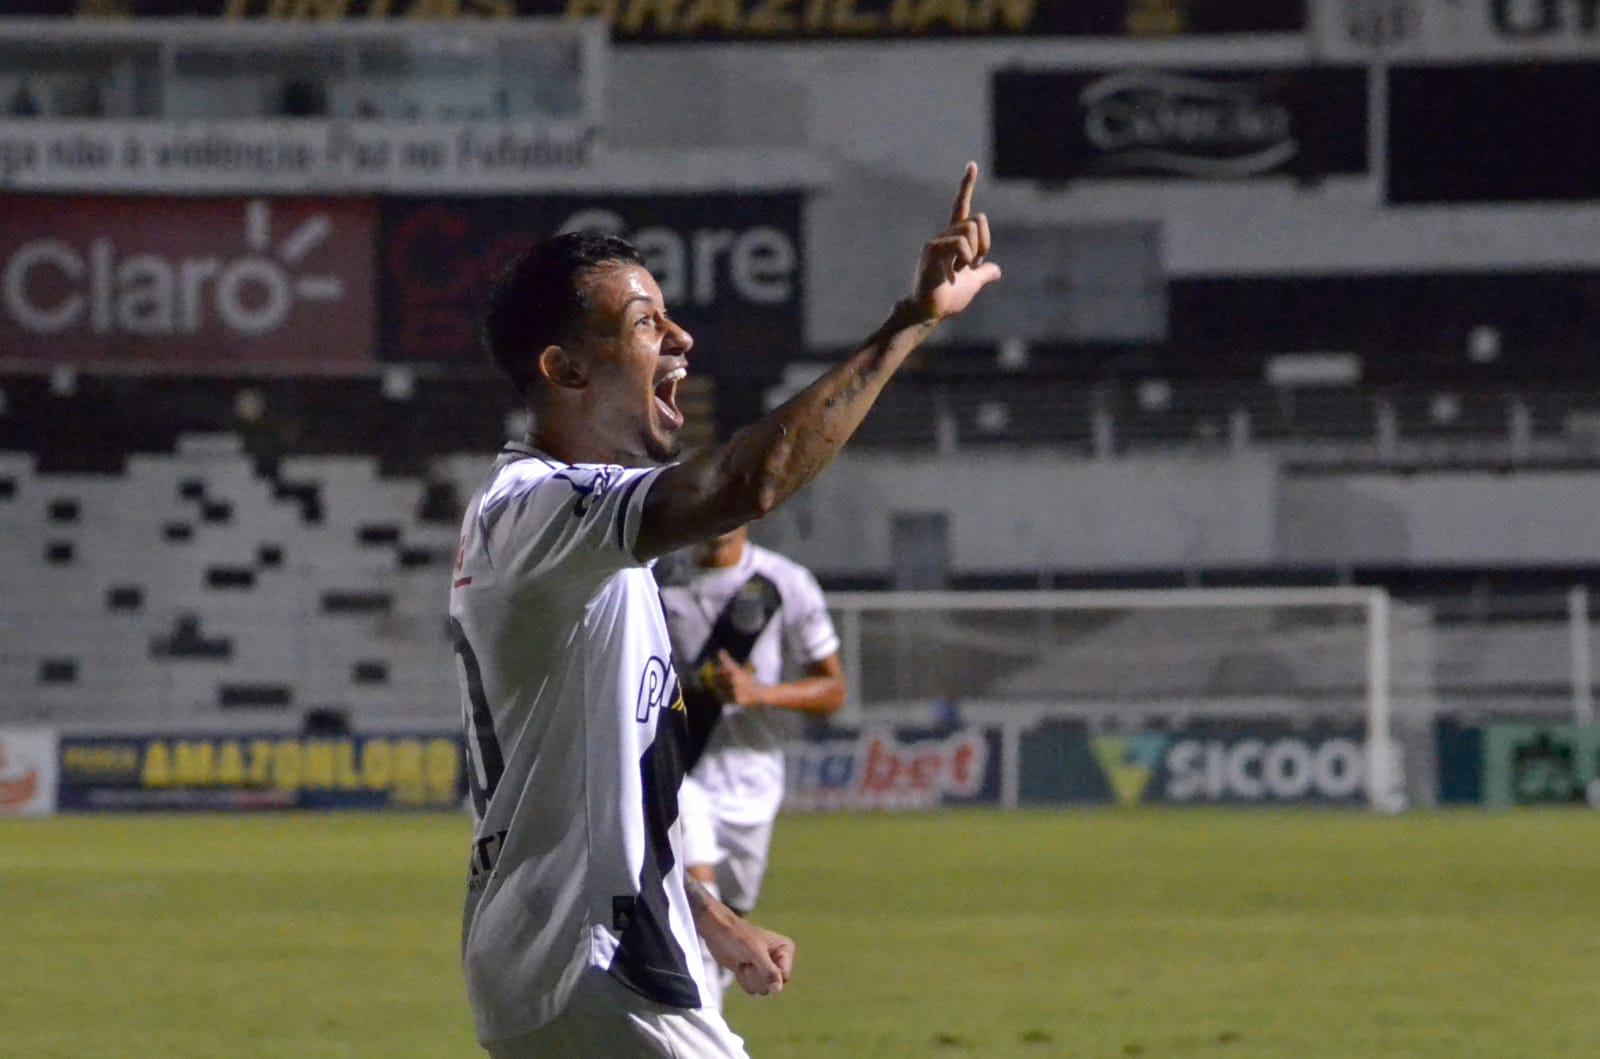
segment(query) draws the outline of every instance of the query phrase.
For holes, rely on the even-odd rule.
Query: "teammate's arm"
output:
[[[750,995],[767,995],[781,991],[792,974],[795,949],[793,941],[785,936],[750,923],[710,894],[700,881],[686,876],[685,883],[697,930],[718,963],[734,973],[742,988]]]
[[[964,311],[983,286],[1000,278],[1000,267],[984,260],[991,246],[986,216],[969,212],[978,168],[969,162],[948,225],[922,248],[911,294],[895,306],[885,323],[856,351],[772,413],[738,432],[729,442],[664,470],[645,498],[634,554],[643,561],[725,532],[763,516],[821,472],[853,434],[891,376],[943,318]]]
[[[846,699],[846,685],[843,670],[837,654],[809,663],[802,678],[792,681],[773,684],[762,684],[723,650],[717,658],[711,684],[719,698],[725,703],[741,706],[761,705],[826,714],[837,710]]]

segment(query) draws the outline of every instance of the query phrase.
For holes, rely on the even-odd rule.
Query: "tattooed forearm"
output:
[[[705,912],[711,909],[712,903],[716,900],[699,880],[691,876],[685,876],[685,885],[691,911],[694,918],[698,921]]]
[[[758,519],[823,471],[861,423],[889,379],[911,353],[933,332],[935,323],[909,303],[899,303],[884,324],[858,350],[770,414],[738,432],[728,443],[667,469],[648,494],[634,554],[645,560]]]

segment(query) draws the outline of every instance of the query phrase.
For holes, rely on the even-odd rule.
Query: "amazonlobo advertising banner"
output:
[[[992,75],[993,162],[998,177],[1054,182],[1082,179],[1156,178],[1230,180],[1286,175],[1307,179],[1330,175],[1364,173],[1368,167],[1367,73],[1359,67],[1171,70],[1140,68],[1101,71],[1001,70]]]
[[[58,806],[63,811],[335,809],[453,809],[463,804],[464,776],[459,734],[443,732],[325,737],[262,735],[63,736],[60,741]]]
[[[381,205],[380,296],[383,356],[388,359],[486,362],[479,340],[479,312],[490,281],[510,258],[537,240],[562,231],[593,227],[634,242],[661,287],[668,309],[696,340],[691,359],[694,369],[732,377],[769,377],[773,365],[799,348],[802,340],[803,243],[801,224],[802,197],[797,191],[735,194],[418,198],[385,198]]]

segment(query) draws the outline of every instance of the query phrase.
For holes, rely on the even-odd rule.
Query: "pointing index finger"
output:
[[[962,182],[953,207],[951,217],[952,224],[964,221],[969,217],[972,195],[978,173],[978,168],[976,162],[969,162],[966,167]]]

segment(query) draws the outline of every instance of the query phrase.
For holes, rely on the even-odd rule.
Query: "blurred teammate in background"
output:
[[[449,608],[463,711],[474,826],[463,926],[463,965],[478,1038],[494,1057],[742,1057],[744,1046],[707,999],[700,943],[753,994],[778,992],[790,977],[793,942],[740,918],[683,872],[678,799],[692,734],[650,561],[760,518],[823,470],[855,430],[890,376],[943,318],[962,311],[1001,271],[983,260],[990,246],[987,221],[969,210],[977,167],[968,166],[949,225],[923,247],[910,293],[862,346],[787,403],[720,446],[678,463],[676,389],[686,373],[691,337],[669,317],[658,285],[629,243],[591,232],[556,237],[514,261],[497,283],[484,315],[486,344],[531,409],[527,440],[507,445],[465,513]]]
[[[684,781],[679,800],[686,872],[742,917],[753,911],[766,870],[773,827],[784,793],[784,743],[792,732],[794,711],[827,714],[842,705],[847,690],[838,657],[839,641],[815,577],[798,563],[749,542],[743,526],[694,548],[687,569],[663,585],[661,595],[690,716],[703,712],[713,717],[705,750]],[[725,982],[709,949],[705,950],[707,1006],[720,1008]]]

